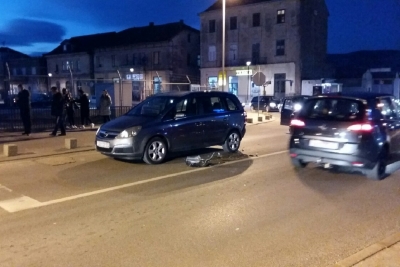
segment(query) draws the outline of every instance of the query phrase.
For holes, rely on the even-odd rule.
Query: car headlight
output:
[[[116,138],[119,139],[128,138],[136,136],[141,129],[142,127],[140,126],[136,126],[131,128],[126,129],[119,134]]]
[[[268,105],[270,105],[270,107],[275,108],[276,107],[276,103],[272,102]]]
[[[295,112],[299,111],[302,107],[302,105],[297,103],[297,104],[294,105],[294,110]]]

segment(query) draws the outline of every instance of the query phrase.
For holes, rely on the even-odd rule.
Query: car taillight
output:
[[[296,119],[292,119],[290,123],[290,126],[296,126],[301,127],[305,126],[305,123],[303,121]]]
[[[369,124],[355,124],[350,126],[346,129],[348,130],[351,131],[367,131],[365,132],[371,131],[373,130],[373,126]]]

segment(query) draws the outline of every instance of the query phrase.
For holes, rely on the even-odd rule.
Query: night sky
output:
[[[71,0],[65,1],[33,0],[6,0],[1,4],[0,27],[0,46],[6,46],[27,54],[34,55],[45,53],[51,51],[63,40],[75,36],[112,31],[117,31],[136,26],[146,26],[151,21],[157,24],[176,22],[182,19],[189,25],[199,29],[200,22],[198,14],[214,3],[215,0],[120,0],[116,1],[104,0]],[[361,50],[395,49],[400,51],[400,0],[326,0],[330,15],[329,22],[328,53],[344,53]]]

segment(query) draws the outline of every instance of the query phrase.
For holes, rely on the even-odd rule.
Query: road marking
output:
[[[238,160],[231,161],[205,168],[198,168],[186,171],[156,177],[149,179],[121,185],[98,190],[67,197],[48,201],[44,202],[40,202],[27,196],[23,196],[16,198],[3,201],[0,201],[0,207],[9,212],[12,213],[25,210],[30,209],[47,206],[60,203],[74,200],[87,197],[105,193],[139,185],[145,184],[166,179],[183,175],[202,171],[221,166],[234,164],[250,160],[260,159],[263,158],[283,154],[288,152],[288,150],[287,150],[260,155],[256,157],[250,157]]]

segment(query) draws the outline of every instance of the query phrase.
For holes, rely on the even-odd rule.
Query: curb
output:
[[[396,233],[360,251],[336,263],[335,267],[351,267],[363,261],[384,250],[394,245],[399,242],[400,242],[400,233]]]
[[[0,157],[0,164],[3,162],[11,162],[15,161],[40,158],[47,157],[62,155],[76,153],[92,151],[96,151],[94,147],[84,147],[82,148],[78,148],[65,151],[55,152],[41,154],[35,155],[25,155],[27,156],[22,155],[18,156],[19,155],[12,157]]]

